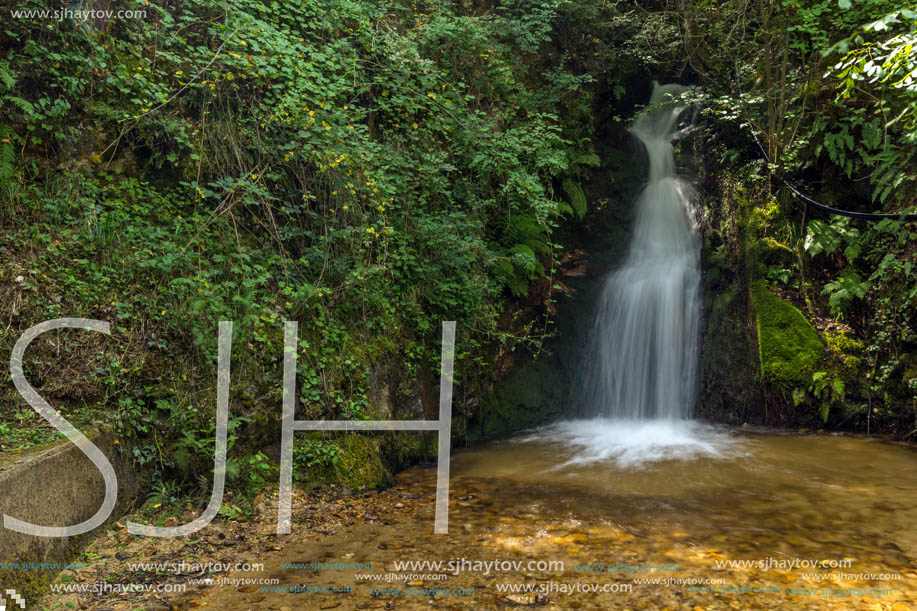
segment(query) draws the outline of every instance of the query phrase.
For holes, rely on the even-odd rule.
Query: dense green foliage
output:
[[[281,2],[186,0],[142,5],[147,18],[94,21],[14,18],[0,36],[0,187],[3,328],[0,349],[5,355],[26,327],[57,316],[80,316],[112,321],[111,338],[76,331],[34,345],[25,370],[35,386],[81,423],[113,420],[123,433],[140,439],[134,451],[140,463],[190,474],[206,473],[213,440],[213,379],[217,320],[234,320],[233,416],[240,438],[274,436],[279,422],[282,320],[300,320],[299,404],[304,418],[410,417],[409,406],[434,390],[426,381],[438,365],[439,321],[458,321],[457,381],[487,377],[495,354],[541,340],[545,327],[537,310],[501,321],[508,304],[527,293],[533,280],[553,275],[556,227],[583,217],[587,204],[578,180],[598,162],[587,137],[588,75],[570,70],[551,46],[563,1],[511,2],[479,14],[445,1],[386,3],[353,1]],[[3,417],[21,431],[41,426],[27,408]],[[300,453],[306,466],[336,458],[314,443]],[[118,412],[103,416],[80,408],[97,406]],[[4,403],[22,402],[7,388]],[[63,365],[53,345],[70,355]],[[540,298],[551,301],[550,281]],[[40,1],[17,8],[46,8]]]
[[[736,204],[738,228],[724,230],[717,257],[742,265],[748,275],[739,279],[748,293],[757,279],[765,279],[799,306],[832,348],[806,382],[785,377],[767,402],[788,404],[802,422],[828,420],[824,388],[835,389],[827,404],[844,409],[831,411],[832,424],[867,428],[875,418],[887,429],[908,436],[917,430],[917,382],[914,365],[917,342],[913,332],[917,302],[914,266],[915,224],[899,220],[860,221],[809,210],[773,177],[787,178],[811,197],[835,208],[864,212],[902,213],[914,211],[917,174],[914,113],[917,108],[917,50],[912,43],[917,29],[917,11],[898,2],[881,0],[760,0],[750,3],[697,3],[677,15],[692,49],[688,63],[701,77],[709,123],[704,145],[718,172],[710,195],[729,199],[739,183],[758,212],[750,215],[742,203]],[[854,338],[844,349],[829,337],[839,332]],[[751,134],[760,141],[772,163],[765,164]],[[730,231],[739,238],[739,244],[728,245]],[[725,252],[738,246],[742,252],[737,258]]]

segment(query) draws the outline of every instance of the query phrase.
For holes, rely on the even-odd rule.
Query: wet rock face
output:
[[[754,253],[749,250],[760,223],[755,207],[740,188],[728,183],[728,178],[704,173],[704,180],[699,187],[701,201],[699,227],[702,238],[701,260],[704,301],[701,329],[702,339],[695,415],[704,420],[734,424],[761,424],[767,421],[765,390],[762,380],[751,288],[760,271],[756,267]]]
[[[709,302],[706,326],[703,338],[699,376],[699,389],[694,416],[704,420],[733,424],[763,423],[763,393],[760,384],[760,370],[755,348],[756,336],[748,322],[750,314],[747,301],[736,286],[729,290],[720,294],[708,294]]]

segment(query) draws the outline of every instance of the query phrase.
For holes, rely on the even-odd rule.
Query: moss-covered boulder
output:
[[[765,380],[776,385],[786,387],[805,384],[810,380],[815,367],[825,350],[825,346],[817,332],[799,310],[770,291],[764,282],[756,282],[752,287],[751,293],[758,339],[758,350],[761,370]]]
[[[335,466],[336,479],[344,485],[353,490],[380,488],[390,486],[393,481],[393,476],[382,460],[381,441],[377,436],[358,433],[350,433],[339,438],[338,442],[341,448],[340,457]]]

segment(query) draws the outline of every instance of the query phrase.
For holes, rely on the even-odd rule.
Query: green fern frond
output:
[[[6,93],[14,88],[16,81],[16,76],[7,62],[0,63],[0,93]]]
[[[571,206],[579,219],[583,218],[587,210],[587,203],[585,194],[579,184],[571,179],[568,178],[563,181],[562,185],[567,195]]]
[[[594,167],[599,167],[601,164],[601,159],[597,154],[593,153],[583,153],[578,156],[575,161],[578,165],[582,165]]]
[[[13,143],[14,133],[10,127],[0,125],[0,183],[4,183],[11,178],[14,172],[16,159],[15,148]]]

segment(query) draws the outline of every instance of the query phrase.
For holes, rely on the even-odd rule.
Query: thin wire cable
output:
[[[834,215],[869,220],[881,220],[890,219],[910,221],[917,221],[917,214],[885,214],[852,212],[831,207],[823,204],[805,195],[781,176],[775,176],[792,194],[809,206]],[[749,122],[748,129],[768,165],[769,170],[772,162],[762,145]],[[739,87],[738,70],[734,68],[733,83],[741,96],[741,88]]]
[[[843,210],[831,207],[818,202],[802,193],[781,176],[775,176],[790,192],[801,200],[807,205],[831,214],[836,215],[869,220],[875,220],[892,219],[910,221],[917,221],[917,214],[889,214],[867,213],[856,212]],[[751,134],[763,157],[770,166],[771,161],[762,145],[753,130],[749,128]]]

